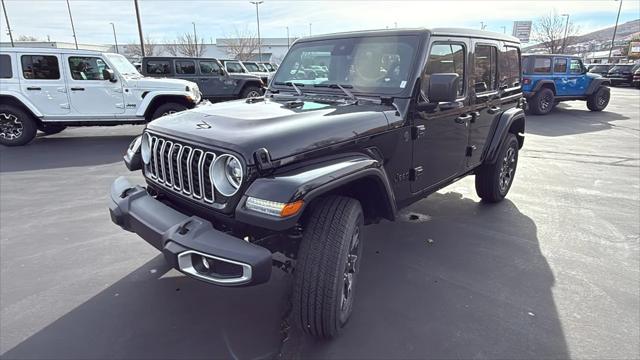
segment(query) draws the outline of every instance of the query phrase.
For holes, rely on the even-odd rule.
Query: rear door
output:
[[[196,64],[195,60],[188,60],[174,60],[174,66],[175,76],[178,78],[190,81],[197,83],[200,88],[202,84],[199,77],[197,73]]]
[[[568,59],[565,57],[554,57],[553,60],[553,78],[556,89],[556,95],[561,96],[568,95],[572,80],[568,76]]]
[[[63,61],[61,54],[41,53],[23,53],[18,55],[20,67],[20,82],[21,92],[46,116],[66,115],[70,113],[70,105],[65,82],[61,65]]]

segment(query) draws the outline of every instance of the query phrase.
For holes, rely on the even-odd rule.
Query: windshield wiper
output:
[[[274,85],[280,85],[289,86],[293,87],[296,92],[298,96],[304,96],[304,93],[300,90],[298,86],[304,86],[304,84],[299,83],[297,84],[290,81],[286,81],[288,82],[274,82]]]
[[[330,84],[315,84],[312,86],[316,87],[320,87],[335,88],[339,89],[345,93],[350,100],[356,101],[359,99],[350,91],[346,89],[349,88],[353,88],[353,86],[351,85],[341,85],[336,83],[332,83]]]

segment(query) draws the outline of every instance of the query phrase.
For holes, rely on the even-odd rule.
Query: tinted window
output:
[[[12,72],[11,59],[9,55],[0,55],[0,78],[10,78],[13,76]]]
[[[554,72],[557,73],[566,73],[567,69],[567,59],[561,58],[556,58],[554,61]]]
[[[632,70],[633,65],[615,65],[608,71],[613,72],[628,72]]]
[[[497,83],[496,79],[497,69],[496,63],[497,57],[497,47],[482,45],[477,45],[475,49],[474,81],[475,91],[478,93],[497,89]]]
[[[578,74],[582,73],[583,69],[583,67],[581,61],[577,59],[572,59],[570,62],[570,73],[574,74]]]
[[[57,57],[53,56],[31,55],[23,55],[21,59],[23,75],[25,79],[40,79],[44,80],[51,79],[59,79],[60,75],[59,66]]]
[[[240,64],[236,62],[227,62],[226,65],[227,71],[230,73],[243,73],[244,71],[244,70]]]
[[[251,63],[243,62],[248,71],[253,72],[259,72],[261,71],[257,64],[255,63]]]
[[[500,80],[500,86],[508,88],[516,87],[520,85],[520,62],[519,49],[516,47],[506,46],[500,54],[499,66]],[[528,58],[523,58],[523,67],[526,67],[526,63],[528,62]]]
[[[102,59],[95,57],[68,57],[69,65],[71,76],[74,80],[104,80],[103,74],[103,70],[109,68]]]
[[[437,73],[458,73],[460,83],[459,96],[464,93],[465,76],[464,72],[465,54],[464,48],[461,44],[445,43],[436,43],[432,46],[426,68],[426,75]]]
[[[213,61],[199,61],[199,65],[201,74],[207,74],[218,75],[221,73],[221,69],[217,62]]]
[[[170,65],[169,61],[148,61],[146,65],[146,73],[154,75],[170,74],[171,73],[170,69]]]
[[[612,66],[608,65],[595,65],[588,71],[593,72],[607,72],[610,68]]]
[[[177,74],[195,74],[195,62],[193,61],[175,61],[175,69]]]
[[[534,61],[534,72],[537,73],[550,73],[551,71],[551,60],[550,58],[546,58],[536,57]]]

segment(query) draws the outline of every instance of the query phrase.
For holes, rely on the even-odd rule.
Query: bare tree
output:
[[[192,57],[201,57],[205,54],[204,39],[195,39],[194,35],[190,33],[185,33],[185,34],[178,36],[175,42],[172,44],[175,48],[176,53],[179,53],[185,56]],[[171,45],[167,49],[168,52],[174,56],[172,52],[173,50]]]
[[[550,53],[564,53],[568,46],[572,45],[579,30],[570,20],[567,25],[565,18],[556,14],[558,13],[554,11],[537,19],[533,26],[533,39],[541,43],[542,46]],[[566,40],[565,37],[565,30],[566,32]]]
[[[251,59],[254,55],[258,53],[258,47],[259,45],[257,36],[246,27],[243,29],[239,29],[236,26],[232,35],[225,35],[225,39],[219,39],[223,46],[224,45],[229,56],[235,59],[246,61]]]
[[[37,37],[28,35],[19,35],[16,41],[28,42],[41,41]]]
[[[160,54],[161,50],[154,40],[148,35],[144,37],[145,56],[156,56]],[[142,53],[141,49],[140,44],[128,44],[123,46],[123,53],[126,57],[135,58],[142,58]]]

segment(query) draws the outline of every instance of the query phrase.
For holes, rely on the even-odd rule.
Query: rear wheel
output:
[[[519,144],[515,134],[509,133],[504,140],[499,153],[497,161],[493,164],[484,165],[477,173],[475,177],[475,184],[477,195],[483,200],[489,202],[499,202],[506,196],[513,182],[517,165]]]
[[[187,108],[185,105],[178,103],[169,102],[161,105],[155,110],[152,116],[152,120],[159,118],[159,117],[168,115],[186,110]]]
[[[539,115],[543,115],[549,113],[553,108],[555,103],[554,94],[552,90],[548,88],[543,88],[539,91],[538,91],[532,99],[530,104],[530,108],[533,113]]]
[[[46,134],[47,135],[51,135],[59,133],[66,129],[66,126],[55,124],[43,124],[38,126],[38,130]]]
[[[604,86],[600,86],[594,93],[587,98],[587,106],[589,110],[594,111],[600,111],[604,110],[607,106],[609,102],[610,98],[610,89]]]
[[[253,86],[247,86],[242,92],[241,97],[244,98],[249,98],[260,97],[263,95],[261,90],[259,87]]]
[[[31,141],[35,136],[37,131],[36,123],[32,116],[21,109],[10,105],[0,105],[0,144],[8,146],[19,146],[24,145]]]
[[[292,300],[296,320],[304,331],[314,336],[322,338],[330,338],[336,335],[348,321],[353,309],[355,291],[362,253],[363,212],[360,203],[352,198],[340,196],[332,196],[318,200],[312,206],[310,216],[307,220],[297,260]]]

